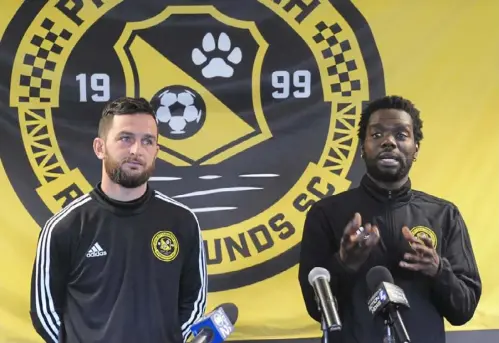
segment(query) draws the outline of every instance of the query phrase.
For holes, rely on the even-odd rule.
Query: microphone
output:
[[[310,272],[308,276],[308,280],[311,286],[313,287],[318,305],[324,321],[325,327],[328,331],[336,331],[341,330],[342,326],[338,313],[336,301],[333,296],[329,283],[330,279],[330,273],[325,268],[319,267],[315,267]]]
[[[393,326],[398,342],[403,343],[410,343],[411,341],[401,316],[398,310],[401,308],[410,308],[408,301],[403,290],[394,284],[393,278],[389,270],[382,266],[375,266],[369,270],[366,276],[367,285],[372,295],[368,301],[368,307],[371,314],[381,316],[388,326],[387,331],[390,336],[389,327]]]
[[[238,316],[238,309],[236,305],[232,303],[224,303],[218,307],[206,316],[203,317],[191,326],[191,331],[195,337],[190,343],[219,343],[224,342],[227,338],[234,330],[234,324],[236,323]]]

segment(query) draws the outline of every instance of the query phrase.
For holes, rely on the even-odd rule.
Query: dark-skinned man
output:
[[[367,168],[359,187],[320,200],[311,207],[307,215],[302,238],[299,272],[299,280],[307,311],[312,318],[319,322],[321,318],[312,288],[308,282],[308,273],[315,267],[325,267],[330,273],[332,291],[338,302],[339,314],[343,324],[342,330],[332,333],[329,341],[337,343],[383,343],[384,328],[381,319],[373,317],[368,310],[367,301],[371,295],[366,282],[366,274],[373,266],[380,265],[389,269],[396,284],[404,290],[411,307],[402,313],[403,320],[413,343],[445,343],[444,318],[452,325],[464,325],[472,318],[481,295],[481,282],[467,228],[458,208],[450,202],[411,188],[411,182],[408,175],[413,162],[417,157],[422,137],[422,121],[416,108],[410,101],[398,96],[388,96],[371,102],[363,111],[359,125],[359,141],[361,145],[361,155]],[[361,226],[365,231],[359,234]]]

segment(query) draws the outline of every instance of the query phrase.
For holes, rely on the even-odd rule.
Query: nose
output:
[[[135,155],[139,155],[141,151],[142,147],[140,140],[136,140],[130,147],[130,153]]]
[[[394,137],[392,137],[394,136],[390,134],[386,136],[385,136],[383,141],[382,143],[382,147],[385,148],[392,147],[390,148],[395,148],[396,146],[396,142]]]

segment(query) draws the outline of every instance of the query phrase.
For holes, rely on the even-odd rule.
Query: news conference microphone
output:
[[[338,313],[336,302],[334,298],[329,284],[330,278],[330,273],[325,268],[315,267],[310,272],[308,276],[308,281],[313,288],[316,296],[316,300],[323,318],[324,323],[328,331],[334,331],[341,330],[342,326]]]
[[[236,323],[238,316],[238,309],[236,305],[232,303],[224,303],[208,314],[196,322],[190,329],[194,336],[195,336],[191,343],[220,343],[225,341],[234,330],[234,324]]]
[[[410,308],[408,301],[403,290],[394,284],[393,278],[389,270],[382,266],[375,266],[369,270],[366,276],[367,285],[373,295],[368,301],[368,306],[369,310],[372,314],[381,316],[385,321],[385,325],[393,326],[397,338],[397,342],[404,343],[410,343],[411,341],[401,316],[399,312],[399,308]]]

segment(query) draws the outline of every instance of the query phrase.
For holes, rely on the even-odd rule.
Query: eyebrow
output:
[[[410,132],[410,125],[406,124],[399,124],[395,125],[392,127],[388,127],[380,123],[375,123],[368,126],[371,128],[383,130],[384,129],[391,128],[401,130],[399,129],[409,130]]]

